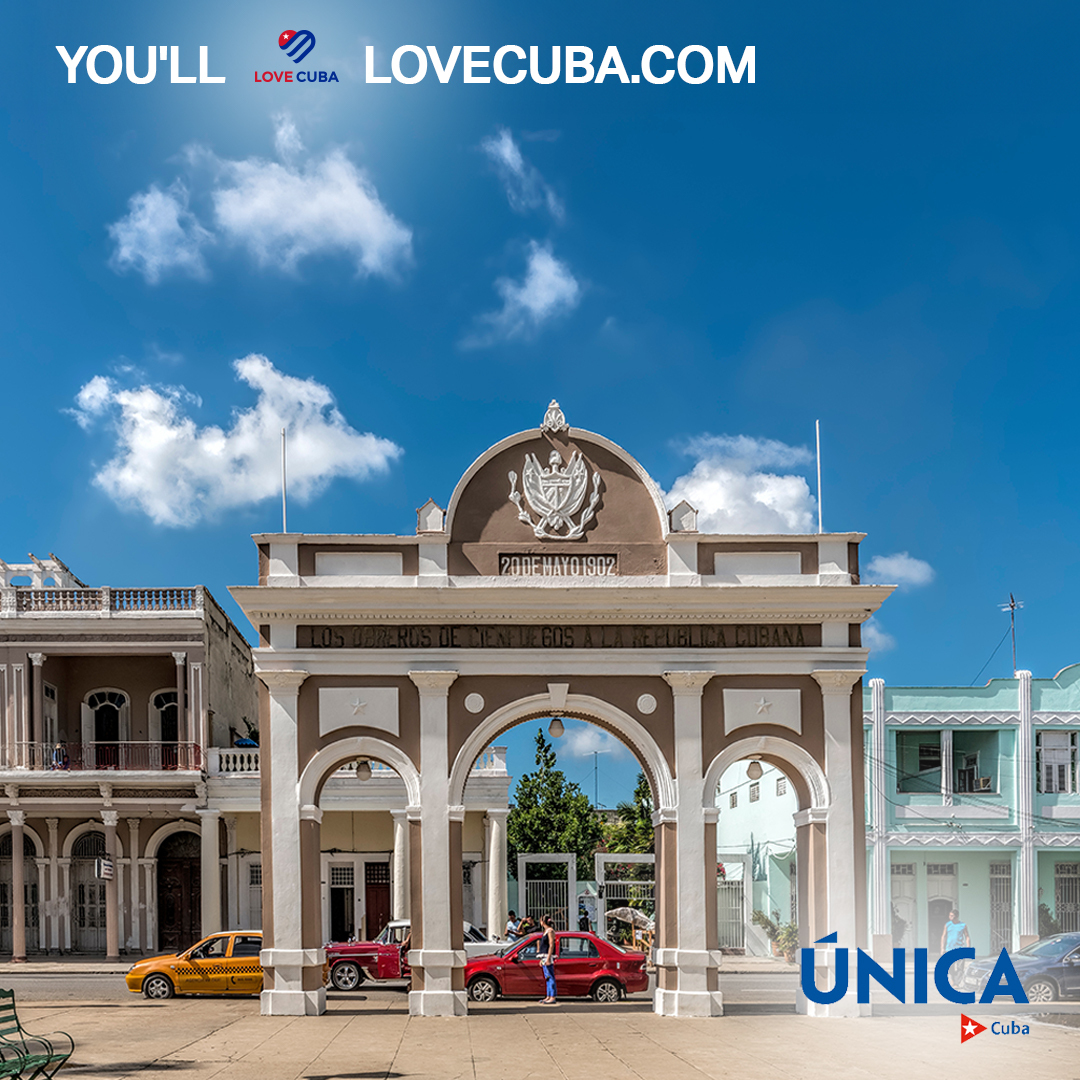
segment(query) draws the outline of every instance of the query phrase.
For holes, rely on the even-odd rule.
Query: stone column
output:
[[[489,938],[504,936],[508,915],[507,884],[507,820],[509,808],[492,808],[487,811],[488,829],[487,874],[487,914]],[[570,917],[575,917],[572,910]],[[572,902],[571,907],[576,909]]]
[[[48,833],[49,887],[49,902],[46,909],[49,914],[48,936],[48,947],[50,952],[59,952],[61,947],[60,940],[60,930],[61,908],[59,889],[59,855],[58,828],[59,818],[46,818]]]
[[[304,671],[280,670],[258,673],[269,692],[269,733],[262,731],[262,760],[270,771],[269,786],[264,783],[262,812],[271,836],[269,865],[263,861],[263,889],[271,895],[273,922],[269,945],[260,955],[266,977],[260,1005],[263,1015],[316,1015],[325,1011],[325,993],[321,986],[321,969],[326,955],[321,948],[305,949],[303,945],[301,840],[298,792],[299,768],[297,718],[299,690],[308,673]]]
[[[146,937],[147,951],[152,952],[159,949],[158,940],[156,915],[157,911],[157,877],[156,872],[157,858],[143,858],[138,861],[143,870],[144,881],[143,885],[146,902]]]
[[[24,854],[24,836],[25,812],[21,810],[8,810],[7,815],[11,825],[12,855],[12,894],[11,901],[12,923],[12,960],[16,963],[26,963],[25,877]]]
[[[127,818],[129,832],[130,898],[130,934],[127,947],[137,953],[142,951],[141,908],[139,901],[140,887],[138,868],[139,850],[139,836],[141,822],[139,818]]]
[[[105,881],[106,907],[106,930],[107,952],[106,961],[119,963],[119,911],[117,838],[118,810],[101,810],[101,816],[104,823],[106,854],[113,862],[113,876]]]
[[[237,852],[237,816],[228,814],[224,819],[226,831],[227,897],[227,928],[235,930],[244,928],[240,926],[239,905],[239,856]]]
[[[397,920],[409,918],[410,868],[408,810],[392,810],[394,843],[392,861],[392,878],[393,882],[392,903],[392,919]]]
[[[28,654],[32,664],[32,692],[31,713],[27,752],[25,763],[28,768],[41,769],[45,767],[44,728],[44,698],[43,665],[47,655],[36,652]]]
[[[201,884],[201,932],[203,936],[218,932],[222,929],[221,918],[221,889],[219,829],[220,811],[216,809],[198,809],[197,813],[200,820],[201,840],[200,880]]]
[[[678,947],[658,950],[657,965],[666,969],[665,988],[656,990],[653,1009],[661,1015],[684,1016],[719,1016],[723,1011],[719,980],[720,952],[709,949],[707,905],[716,905],[716,851],[707,852],[705,843],[704,780],[702,753],[702,693],[713,671],[679,671],[663,673],[672,689],[674,703],[675,764],[677,805],[675,809],[675,864]]]
[[[1015,673],[1018,680],[1019,729],[1017,733],[1016,767],[1017,817],[1021,843],[1018,862],[1018,896],[1017,945],[1022,947],[1038,938],[1036,852],[1034,816],[1034,797],[1036,784],[1032,700],[1032,673],[1026,670],[1020,670]]]
[[[413,671],[408,674],[419,690],[420,697],[421,881],[422,897],[420,919],[413,918],[413,947],[411,957],[416,988],[410,992],[409,1008],[412,1015],[447,1016],[466,1015],[467,1009],[463,978],[465,955],[463,948],[455,949],[451,907],[454,896],[462,894],[460,858],[452,874],[449,807],[448,692],[458,673],[453,671]],[[459,921],[456,933],[462,933]]]
[[[187,653],[182,651],[173,651],[172,655],[176,665],[177,719],[177,737],[180,744],[191,741],[187,711],[186,678],[186,665]],[[179,762],[183,763],[185,751],[182,747],[178,747]]]

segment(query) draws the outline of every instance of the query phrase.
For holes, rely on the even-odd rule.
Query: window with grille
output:
[[[369,862],[365,864],[365,884],[369,886],[390,884],[390,866],[389,862]]]
[[[787,781],[786,777],[779,777],[776,782],[776,795],[781,796],[785,795],[787,791]]]
[[[891,874],[894,876],[914,876],[915,871],[914,864],[905,864],[893,863],[891,866]]]
[[[933,875],[944,876],[955,876],[957,872],[957,864],[951,863],[949,864],[927,864],[927,874],[933,876]]]
[[[737,792],[732,792],[729,796],[729,808],[733,809],[737,807],[738,803],[738,796]]]
[[[1077,772],[1077,734],[1073,732],[1051,731],[1038,731],[1036,735],[1036,764],[1037,790],[1042,793],[1071,793],[1077,790],[1076,776]]]
[[[249,886],[253,888],[261,888],[262,884],[262,869],[261,864],[257,863],[249,864]]]
[[[330,885],[333,887],[352,887],[354,884],[354,866],[332,866],[330,869]]]
[[[760,798],[760,784],[756,782],[750,785],[749,792],[749,802],[757,802]]]

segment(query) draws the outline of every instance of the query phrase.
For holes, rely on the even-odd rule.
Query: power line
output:
[[[1004,634],[993,651],[988,659],[968,686],[973,686],[983,672],[995,657],[1001,646],[1009,635],[1011,629],[1007,628]]]

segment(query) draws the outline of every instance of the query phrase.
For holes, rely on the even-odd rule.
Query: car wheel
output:
[[[173,998],[175,992],[175,986],[167,976],[155,973],[144,980],[142,989],[144,994],[147,998],[160,1000]]]
[[[468,989],[470,1000],[478,1002],[492,1002],[500,995],[498,985],[493,978],[486,976],[480,976],[471,982]]]
[[[607,1004],[618,1002],[622,996],[622,990],[619,984],[615,980],[609,979],[602,979],[592,988],[592,996],[594,1001]]]
[[[343,961],[333,967],[330,974],[331,981],[335,989],[343,991],[351,991],[357,989],[364,980],[365,976],[361,968],[355,962]]]
[[[1054,1002],[1057,998],[1057,987],[1050,979],[1041,978],[1033,981],[1027,985],[1026,990],[1029,1002],[1034,1003]]]

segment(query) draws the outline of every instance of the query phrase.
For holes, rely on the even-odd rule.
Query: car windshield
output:
[[[1040,940],[1020,950],[1017,955],[1035,957],[1054,957],[1063,955],[1080,944],[1080,940],[1075,936],[1064,936],[1060,935]]]
[[[387,926],[378,936],[376,939],[376,944],[388,944],[391,939],[391,927]]]

